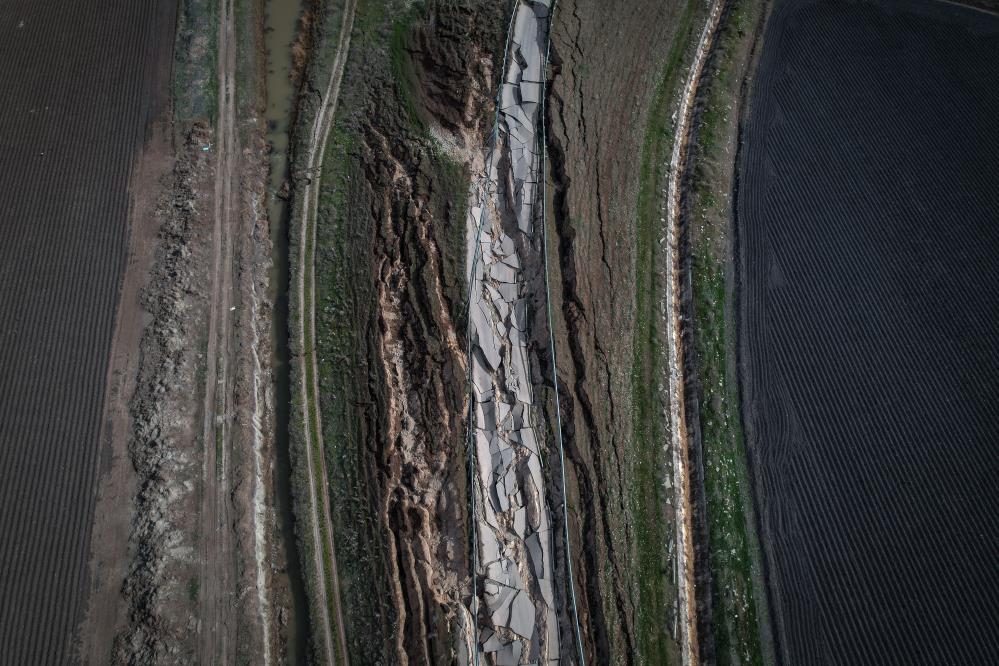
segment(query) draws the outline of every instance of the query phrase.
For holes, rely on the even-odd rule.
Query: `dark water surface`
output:
[[[778,654],[788,664],[999,664],[999,144],[999,18],[946,3],[778,1],[766,31],[741,153],[738,207],[739,347],[745,421]]]
[[[295,92],[290,77],[292,65],[291,45],[295,37],[302,6],[300,0],[267,0],[265,7],[265,43],[267,50],[267,103],[268,141],[271,147],[268,210],[273,248],[270,298],[274,304],[273,325],[274,353],[271,360],[275,381],[275,448],[277,455],[275,470],[277,515],[288,567],[283,576],[293,599],[288,624],[287,664],[305,664],[308,642],[308,611],[303,579],[294,531],[289,452],[290,368],[289,362],[288,293],[289,284],[288,241],[289,208],[287,202],[277,196],[288,175],[288,156],[290,124]]]

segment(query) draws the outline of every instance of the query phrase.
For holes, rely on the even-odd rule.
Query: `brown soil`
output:
[[[169,120],[159,120],[151,129],[149,141],[137,162],[130,188],[131,192],[129,250],[117,317],[109,371],[105,423],[102,435],[101,477],[95,514],[90,564],[92,587],[88,614],[80,632],[82,662],[96,664],[107,662],[115,634],[123,627],[126,620],[124,607],[117,602],[131,557],[128,549],[130,526],[134,520],[133,500],[137,479],[128,454],[127,443],[131,432],[130,403],[135,392],[140,363],[139,342],[151,316],[142,306],[141,292],[153,267],[158,247],[159,221],[154,213],[160,191],[168,180],[173,163]]]
[[[243,105],[226,115],[225,155],[219,155],[219,133],[204,121],[162,121],[156,128],[134,178],[130,257],[115,340],[101,494],[93,548],[91,612],[81,630],[83,660],[88,663],[167,663],[259,661],[283,662],[276,653],[284,598],[272,594],[267,582],[277,549],[263,543],[263,569],[258,572],[255,521],[262,520],[269,540],[274,532],[269,428],[273,427],[269,369],[270,317],[265,295],[270,258],[270,239],[265,211],[266,157],[262,121],[245,122],[245,108],[258,117],[259,95],[246,89],[233,99]],[[261,483],[266,495],[262,514],[253,513],[254,493]],[[230,57],[226,77],[232,81],[241,60]],[[265,585],[263,596],[256,594],[261,574]],[[253,58],[260,50],[247,54],[242,43],[241,58]],[[211,345],[208,330],[217,331]]]
[[[610,4],[580,0],[559,3],[553,46],[554,77],[551,84],[549,147],[552,165],[555,247],[552,295],[556,311],[555,344],[559,352],[563,423],[569,468],[569,503],[575,514],[572,524],[577,584],[588,659],[594,663],[634,663],[641,658],[636,641],[637,587],[632,560],[637,526],[633,520],[629,497],[634,458],[633,443],[632,367],[636,293],[635,214],[647,115],[664,61],[682,11],[681,3],[636,3],[623,13]],[[547,361],[541,357],[541,376],[551,376]],[[547,328],[540,322],[534,329],[542,334]]]

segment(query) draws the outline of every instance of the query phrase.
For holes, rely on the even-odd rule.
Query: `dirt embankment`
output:
[[[231,61],[230,79],[245,82],[229,99],[234,106],[226,158],[234,161],[234,177],[224,202],[219,197],[219,131],[211,122],[218,82],[204,74],[215,65],[207,36],[214,28],[210,17],[214,3],[191,3],[182,16],[177,41],[172,121],[157,134],[141,168],[133,215],[133,257],[123,294],[130,295],[130,321],[119,327],[116,349],[115,401],[109,413],[112,456],[105,471],[93,550],[94,583],[88,620],[81,631],[85,663],[189,663],[207,650],[226,662],[250,658],[277,662],[271,639],[278,635],[282,599],[272,599],[268,581],[273,560],[268,546],[272,517],[269,429],[272,423],[269,369],[270,321],[265,295],[270,248],[265,209],[266,160],[256,81],[259,32],[256,12],[228,12],[239,57]],[[207,357],[210,313],[224,311],[226,316],[216,328],[219,353],[211,365]],[[220,499],[218,513],[205,513],[205,499],[209,494]],[[123,561],[124,567],[102,567],[108,561]],[[205,402],[209,382],[215,395]],[[226,372],[209,373],[212,364]],[[127,549],[118,545],[127,534]]]
[[[184,156],[176,161],[157,210],[160,226],[157,258],[140,303],[151,320],[141,340],[137,383],[129,407],[128,460],[135,472],[139,489],[134,499],[132,527],[129,539],[131,560],[121,589],[127,616],[115,642],[115,659],[122,663],[184,658],[185,636],[194,629],[193,607],[179,613],[168,610],[192,595],[197,578],[190,524],[184,526],[182,516],[198,514],[194,489],[198,474],[194,451],[182,444],[197,442],[195,422],[177,417],[197,408],[188,389],[196,383],[198,345],[188,345],[193,296],[197,282],[196,243],[206,241],[197,237],[197,203],[208,195],[197,186],[205,180],[210,163],[200,148],[210,140],[210,129],[198,124],[188,133],[178,153]]]
[[[504,25],[500,9],[483,5],[471,10],[442,2],[423,13],[382,14],[369,4],[358,8],[356,23],[375,27],[355,32],[324,170],[317,225],[316,262],[316,335],[320,408],[328,466],[344,620],[351,659],[357,662],[437,663],[454,659],[461,646],[455,639],[464,595],[468,593],[464,457],[464,361],[462,351],[465,198],[468,186],[467,165],[447,153],[456,143],[480,143],[487,131],[493,48]],[[294,159],[306,154],[300,141],[324,73],[320,62],[308,70]],[[309,177],[299,160],[293,167],[296,184]],[[318,37],[314,53],[323,58],[325,34]],[[298,515],[303,512],[302,478],[299,473]],[[300,469],[304,457],[299,439],[295,463]],[[299,535],[303,553],[311,553],[303,533]],[[335,35],[336,19],[330,16],[328,34]],[[301,239],[293,238],[292,255],[296,257]]]
[[[570,527],[575,544],[577,586],[588,658],[594,663],[678,662],[676,579],[667,556],[671,532],[670,482],[665,433],[653,421],[664,417],[665,405],[656,397],[659,379],[637,348],[656,323],[643,321],[641,307],[645,299],[658,300],[655,263],[649,264],[642,252],[642,225],[635,220],[641,196],[655,196],[661,183],[652,181],[653,193],[639,192],[645,176],[642,155],[650,149],[645,129],[658,110],[657,86],[683,85],[679,65],[692,37],[685,3],[634,2],[625,13],[605,3],[561,1],[553,35],[553,75],[549,95],[549,148],[553,189],[552,296],[556,312],[555,343],[559,353],[563,424],[569,467]],[[550,377],[547,358],[541,356],[539,376]],[[641,411],[638,402],[652,402],[651,415]],[[665,105],[673,104],[673,94],[665,95]],[[533,330],[544,333],[546,326],[539,323]],[[669,160],[667,153],[652,159]]]
[[[200,550],[206,536],[200,528],[200,497],[206,446],[200,436],[198,386],[204,383],[204,319],[207,315],[207,256],[211,244],[210,223],[203,217],[211,198],[212,160],[202,148],[210,143],[211,131],[205,124],[197,124],[186,134],[156,214],[160,222],[158,257],[142,297],[142,306],[150,320],[140,344],[138,378],[129,409],[128,461],[135,471],[138,487],[133,504],[128,566],[120,594],[126,613],[113,647],[116,663],[181,663],[193,657],[198,634],[218,630],[198,610],[203,587]],[[239,590],[256,588],[254,520],[251,495],[257,484],[270,482],[266,467],[254,469],[253,444],[256,428],[267,429],[270,418],[257,367],[247,345],[233,360],[232,436],[223,446],[231,446],[233,455],[228,490],[233,546],[215,555],[232,568],[233,588],[224,590],[227,619],[242,644],[250,645],[255,639],[249,628],[261,626],[257,595],[242,595]],[[263,292],[262,270],[237,271],[240,285],[239,306],[231,306],[247,343],[255,326],[259,332],[257,353],[264,359],[267,353],[262,331],[269,330],[258,295]],[[239,252],[241,265],[263,267],[267,256],[265,219],[249,214],[243,218],[249,225]]]

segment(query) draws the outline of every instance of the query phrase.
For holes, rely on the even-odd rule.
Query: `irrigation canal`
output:
[[[273,344],[271,364],[274,379],[275,495],[277,526],[287,565],[286,571],[274,574],[278,588],[288,588],[291,598],[290,612],[287,623],[287,661],[292,664],[306,664],[308,640],[307,601],[294,531],[289,450],[290,364],[288,317],[289,269],[289,251],[288,232],[290,212],[288,202],[279,195],[289,173],[288,154],[295,90],[290,76],[292,69],[292,47],[302,9],[301,0],[267,0],[265,7],[265,45],[267,53],[266,106],[267,140],[271,148],[269,165],[270,171],[267,202],[272,246],[272,267],[269,296],[273,304]]]

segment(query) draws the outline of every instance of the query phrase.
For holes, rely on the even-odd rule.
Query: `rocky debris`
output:
[[[525,255],[536,253],[535,222],[540,166],[537,128],[550,7],[547,0],[524,1],[517,4],[506,66],[499,96],[499,134],[485,161],[487,171],[483,183],[474,190],[481,202],[470,207],[467,223],[470,260],[473,266],[469,320],[473,331],[471,357],[472,398],[474,402],[474,451],[478,470],[476,496],[480,562],[485,610],[479,611],[477,598],[471,613],[482,626],[477,647],[495,664],[558,663],[560,655],[558,618],[554,600],[551,519],[548,511],[536,423],[539,416],[533,393],[528,352]]]

